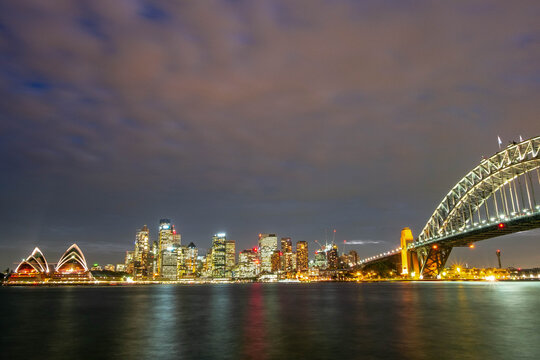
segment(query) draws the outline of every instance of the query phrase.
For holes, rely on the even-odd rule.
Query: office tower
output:
[[[297,271],[307,271],[308,269],[308,243],[305,241],[298,241],[296,244],[296,257]]]
[[[138,278],[142,278],[151,275],[151,271],[149,261],[149,255],[150,251],[149,244],[149,230],[146,224],[136,233],[134,256],[133,254],[134,268],[134,276]]]
[[[239,253],[238,265],[238,271],[236,276],[240,278],[254,278],[258,276],[260,272],[260,262],[259,253],[256,247],[252,249],[244,250]]]
[[[213,236],[212,247],[212,277],[217,278],[224,278],[226,275],[226,233],[218,233]]]
[[[191,243],[187,246],[185,260],[186,265],[187,275],[194,276],[196,276],[198,272],[198,250],[192,241]]]
[[[277,249],[277,238],[275,234],[259,234],[259,248],[261,263],[261,272],[272,272],[272,265],[271,258],[272,260],[272,255]]]
[[[157,241],[153,241],[152,244],[151,258],[152,270],[152,276],[155,277],[159,275],[158,265],[159,251],[159,246]]]
[[[295,267],[293,267],[293,261],[292,242],[290,237],[286,237],[288,238],[281,238],[281,249],[282,253],[281,260],[281,269],[285,272],[291,272],[295,271]]]
[[[226,248],[226,269],[227,275],[231,276],[230,275],[232,270],[236,264],[235,245],[235,241],[233,240],[226,240],[225,246]]]
[[[315,252],[315,259],[314,263],[317,268],[322,269],[326,269],[328,265],[327,262],[328,261],[327,254],[325,250],[320,250]]]
[[[178,260],[177,251],[181,244],[181,238],[174,228],[169,219],[161,219],[159,226],[159,251],[158,268],[159,276],[165,279],[173,280],[177,278],[177,264]]]
[[[334,270],[338,269],[339,261],[338,252],[338,248],[336,244],[333,244],[326,253],[327,259],[327,265],[328,269]]]
[[[134,251],[126,251],[125,261],[126,271],[127,273],[132,274],[133,274],[134,265],[133,262],[134,255]]]
[[[350,250],[349,253],[348,257],[349,259],[349,265],[352,266],[356,266],[358,262],[358,253],[354,250]]]
[[[271,271],[272,273],[276,273],[280,271],[281,266],[280,266],[282,254],[282,252],[278,250],[275,250],[271,257]]]
[[[186,256],[187,258],[187,247],[181,245],[177,250],[177,278],[181,278],[187,275]]]
[[[282,253],[292,253],[292,242],[290,237],[286,237],[288,238],[281,238],[281,249]]]

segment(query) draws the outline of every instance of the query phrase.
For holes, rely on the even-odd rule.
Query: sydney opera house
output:
[[[74,243],[63,254],[55,266],[48,263],[40,249],[36,247],[33,251],[27,258],[20,262],[14,272],[10,275],[9,282],[39,282],[43,281],[48,282],[64,281],[75,282],[89,281],[93,280],[92,275],[88,268],[84,255],[79,247]]]

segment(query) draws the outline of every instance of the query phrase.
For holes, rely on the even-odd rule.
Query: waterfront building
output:
[[[135,247],[133,257],[133,275],[137,278],[143,278],[148,276],[152,274],[150,259],[149,228],[145,224],[136,234],[135,243]]]
[[[53,275],[53,279],[63,281],[85,281],[93,279],[92,275],[88,268],[86,260],[82,251],[76,244],[72,244],[64,253],[59,260],[55,268]]]
[[[222,278],[226,277],[226,233],[218,233],[213,236],[212,245],[211,261],[212,267],[212,277],[217,278]]]
[[[236,254],[235,241],[233,240],[226,240],[225,246],[226,250],[226,270],[227,276],[231,276],[232,271],[236,264]]]
[[[297,271],[301,272],[303,271],[307,271],[308,269],[308,243],[305,241],[298,241],[296,244],[296,259]]]
[[[9,278],[9,282],[42,281],[47,281],[51,279],[57,281],[89,281],[94,279],[88,267],[84,255],[81,250],[76,244],[72,244],[64,253],[59,260],[56,267],[50,267],[40,249],[36,247],[28,257],[20,262],[14,272]]]
[[[14,272],[10,277],[11,281],[40,281],[49,275],[49,266],[43,254],[37,246],[30,255],[19,263]]]
[[[273,253],[277,250],[277,238],[275,234],[259,234],[259,248],[261,263],[261,272],[272,272],[272,257]]]

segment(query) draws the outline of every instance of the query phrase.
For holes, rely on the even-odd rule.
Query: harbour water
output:
[[[394,283],[226,284],[101,287],[0,287],[1,324],[0,353],[3,359],[291,359],[540,359],[540,282],[400,282]]]

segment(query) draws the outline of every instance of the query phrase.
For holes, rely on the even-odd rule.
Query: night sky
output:
[[[75,241],[81,247],[90,263],[119,263],[133,246],[136,230],[147,223],[155,240],[159,218],[170,218],[182,235],[182,241],[207,250],[213,233],[224,231],[237,242],[237,250],[255,246],[259,232],[309,241],[311,250],[336,228],[336,240],[363,240],[369,244],[346,247],[366,256],[397,247],[401,228],[408,225],[416,236],[449,189],[482,159],[498,151],[497,136],[506,142],[540,135],[540,1],[185,1],[181,2],[111,1],[0,1],[0,265],[4,270],[39,246],[50,262],[56,262],[64,250]],[[540,230],[479,242],[476,248],[455,250],[448,264],[458,261],[482,267],[496,264],[495,249],[502,249],[503,266],[540,266]]]

